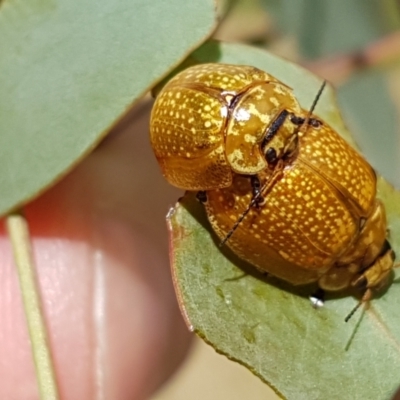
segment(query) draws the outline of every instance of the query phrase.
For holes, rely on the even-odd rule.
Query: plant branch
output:
[[[41,400],[57,400],[59,397],[52,360],[48,343],[47,334],[40,302],[39,291],[36,278],[28,225],[24,216],[17,212],[7,216],[6,219],[8,234],[12,244],[15,262],[17,269],[23,301],[24,309],[27,320],[37,378]]]

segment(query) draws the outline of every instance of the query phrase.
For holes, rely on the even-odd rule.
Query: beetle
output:
[[[267,167],[268,163],[260,145],[264,138],[266,130],[272,125],[283,109],[296,115],[302,111],[290,88],[270,75],[253,67],[218,64],[202,64],[187,69],[170,80],[157,97],[151,113],[150,136],[153,149],[164,175],[171,184],[185,190],[202,191],[231,186],[234,174],[256,175]],[[278,157],[288,150],[284,147],[297,126],[285,120],[280,129],[279,135],[275,135],[272,139]]]
[[[301,108],[291,88],[269,74],[251,66],[219,64],[200,64],[187,69],[177,75],[166,84],[157,97],[151,113],[150,132],[151,144],[164,175],[171,184],[188,191],[198,191],[198,197],[204,204],[211,226],[220,239],[240,257],[262,271],[269,273],[294,285],[302,285],[314,282],[323,290],[336,291],[355,286],[363,292],[361,303],[369,300],[373,290],[384,286],[394,265],[395,255],[387,239],[387,226],[384,206],[376,196],[376,175],[369,163],[323,120]]]

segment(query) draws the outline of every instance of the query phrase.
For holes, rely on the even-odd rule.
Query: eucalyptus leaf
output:
[[[308,299],[311,287],[293,287],[272,277],[263,277],[250,266],[233,255],[225,248],[221,248],[207,221],[203,207],[195,199],[194,194],[187,194],[170,213],[168,218],[171,246],[171,258],[174,281],[180,305],[188,326],[219,352],[244,365],[275,389],[284,399],[307,400],[333,399],[366,400],[388,399],[400,383],[400,318],[398,307],[400,300],[400,289],[395,279],[386,292],[374,298],[367,309],[360,311],[346,324],[343,319],[358,301],[348,293],[329,295],[324,307],[318,310],[312,308]],[[259,50],[240,45],[207,43],[191,56],[199,62],[216,62],[254,65],[267,71],[292,87],[303,107],[309,107],[321,84],[319,79],[297,66]],[[380,177],[378,195],[386,205],[392,244],[396,252],[400,255],[400,196]],[[335,103],[333,91],[328,87],[316,108],[316,114],[334,126],[345,138],[350,139]]]
[[[362,0],[335,1],[325,0],[318,1],[310,0],[302,0],[295,2],[288,0],[261,0],[261,5],[275,17],[276,27],[280,31],[291,35],[298,45],[302,58],[315,59],[339,57],[347,52],[357,58],[361,50],[370,47],[373,53],[379,53],[378,48],[386,48],[385,42],[377,45],[376,41],[384,39],[385,35],[400,28],[400,10],[395,0],[374,0],[366,2]],[[400,165],[398,154],[398,102],[397,98],[400,69],[396,63],[392,63],[368,68],[361,73],[355,73],[338,87],[338,97],[341,101],[343,112],[357,140],[360,132],[366,133],[361,146],[372,165],[392,183],[399,186],[400,180],[398,172]]]
[[[0,215],[31,199],[67,172],[98,143],[122,114],[152,86],[157,82],[210,35],[215,26],[215,5],[213,0],[171,0],[167,1],[129,0],[112,1],[104,0],[35,0],[27,2],[9,0],[0,4],[0,163]]]
[[[355,74],[343,85],[338,90],[337,95],[343,110],[343,114],[352,130],[355,138],[372,165],[392,183],[400,187],[400,177],[398,172],[400,167],[398,139],[399,129],[399,107],[396,95],[399,86],[395,82],[400,82],[400,67],[394,66],[389,70],[373,69],[367,72]]]
[[[362,47],[399,27],[400,17],[398,6],[394,0],[372,0],[368,1],[360,0],[335,1],[325,0],[301,0],[294,2],[290,0],[260,0],[266,10],[275,16],[277,29],[282,32],[291,34],[295,37],[301,52],[306,58],[316,58],[329,55],[357,50]]]

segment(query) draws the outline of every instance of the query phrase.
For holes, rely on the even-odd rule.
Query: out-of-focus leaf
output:
[[[400,26],[400,12],[399,3],[393,0],[375,0],[366,2],[362,0],[352,0],[343,2],[303,0],[296,2],[288,0],[261,0],[264,6],[276,19],[275,27],[282,32],[291,34],[299,49],[302,58],[316,58],[333,57],[338,54],[357,52]],[[344,113],[355,135],[357,141],[361,134],[364,139],[361,147],[370,160],[371,164],[393,184],[400,185],[400,176],[398,172],[400,165],[400,148],[398,144],[400,104],[398,97],[399,87],[393,88],[393,81],[397,80],[400,72],[398,66],[393,65],[385,69],[373,69],[366,72],[355,74],[338,89],[338,95]]]
[[[364,46],[371,41],[394,29],[398,29],[400,11],[393,0],[375,0],[366,2],[362,0],[333,1],[327,0],[302,0],[294,2],[289,0],[262,0],[265,8],[277,18],[276,25],[281,32],[292,34],[298,43],[302,54],[306,57],[313,58],[329,55],[333,53],[351,51]]]
[[[169,215],[169,224],[173,275],[179,302],[188,325],[218,351],[246,366],[271,386],[286,399],[305,400],[333,399],[350,400],[386,400],[399,384],[400,352],[400,318],[398,310],[400,299],[400,289],[396,282],[380,297],[373,299],[369,311],[357,313],[347,325],[343,320],[358,300],[348,295],[330,297],[322,309],[316,310],[311,307],[308,298],[310,287],[294,288],[273,278],[263,278],[250,267],[225,250],[221,251],[210,229],[202,206],[196,202],[193,195],[186,195]],[[309,107],[321,83],[317,78],[297,66],[250,47],[235,45],[219,45],[211,42],[192,54],[194,60],[254,65],[271,73],[293,88],[303,107]],[[386,183],[379,178],[379,197],[385,202],[391,233],[391,242],[395,250],[400,254],[400,196]],[[315,112],[332,125],[345,137],[349,137],[336,106],[332,91],[327,88]]]
[[[346,120],[351,128],[356,140],[372,165],[392,183],[400,187],[400,157],[399,135],[400,131],[400,99],[399,94],[400,84],[400,68],[394,68],[389,71],[377,70],[356,74],[342,86],[338,90],[338,98]]]
[[[144,0],[34,0],[27,2],[8,0],[0,4],[0,180],[0,215],[35,196],[63,175],[97,144],[119,117],[156,82],[195,48],[210,34],[215,25],[213,0],[174,0],[155,2]]]

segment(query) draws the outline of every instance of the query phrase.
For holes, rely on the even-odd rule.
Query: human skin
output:
[[[133,112],[120,123],[99,147],[62,180],[24,208],[30,228],[40,290],[60,394],[63,400],[97,399],[136,400],[146,399],[175,371],[187,352],[191,337],[180,315],[173,290],[168,262],[168,240],[164,216],[180,194],[167,184],[161,174],[149,147],[147,126],[149,106],[145,105]],[[3,221],[0,225],[0,399],[35,400],[39,397],[19,285],[12,257],[11,247],[6,235]]]

